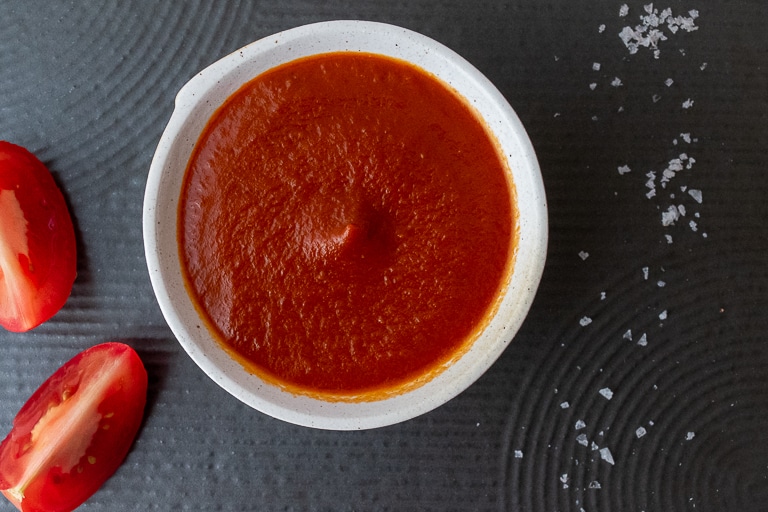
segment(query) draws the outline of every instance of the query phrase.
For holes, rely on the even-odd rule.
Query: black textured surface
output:
[[[151,2],[136,0],[89,2],[7,1],[0,2],[0,138],[26,146],[48,164],[68,200],[79,242],[78,277],[70,300],[56,317],[29,334],[0,333],[0,432],[6,433],[18,408],[45,378],[78,351],[104,340],[122,340],[135,346],[150,373],[150,402],[143,428],[126,462],[82,510],[385,510],[660,511],[768,511],[768,229],[768,156],[768,33],[762,1],[671,0],[654,5],[682,16],[697,8],[696,31],[667,32],[658,59],[645,47],[632,56],[617,35],[622,28],[639,24],[644,2],[628,1],[629,15],[620,17],[620,1],[411,1]],[[255,39],[302,24],[329,19],[366,19],[393,23],[424,33],[453,48],[484,72],[507,97],[527,128],[539,156],[550,206],[550,251],[539,295],[516,340],[487,374],[463,394],[436,411],[403,424],[366,432],[324,432],[284,424],[245,407],[209,381],[182,351],[165,324],[154,299],[144,261],[140,226],[143,191],[152,154],[171,112],[176,91],[198,70]],[[663,170],[682,153],[696,162],[662,184]],[[674,225],[662,226],[662,215],[673,204],[686,210]],[[654,172],[656,197],[647,198],[649,172]],[[701,190],[701,204],[687,191]]]

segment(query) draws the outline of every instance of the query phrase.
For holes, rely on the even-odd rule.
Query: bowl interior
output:
[[[547,234],[546,201],[537,160],[524,128],[506,100],[484,76],[457,54],[431,39],[400,27],[363,21],[336,21],[303,26],[259,40],[221,59],[192,78],[178,93],[174,112],[159,143],[150,168],[144,202],[144,235],[146,256],[153,288],[164,316],[174,334],[189,355],[214,381],[243,402],[274,417],[296,424],[325,429],[347,430],[380,427],[413,418],[443,404],[465,389],[489,368],[510,342],[526,316],[540,279],[546,254]],[[516,192],[519,240],[513,271],[499,308],[486,329],[465,354],[424,386],[375,402],[330,402],[286,392],[248,372],[228,355],[209,334],[187,293],[181,272],[176,229],[179,196],[188,159],[201,131],[217,107],[244,83],[269,68],[305,56],[335,51],[359,51],[377,53],[406,60],[430,72],[450,85],[466,98],[483,117],[498,141],[507,160]]]

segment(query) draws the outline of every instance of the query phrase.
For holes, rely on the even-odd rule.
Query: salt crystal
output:
[[[641,426],[637,428],[635,434],[638,439],[646,435],[647,431],[644,427]]]
[[[670,205],[666,211],[662,212],[662,225],[666,227],[672,225],[679,219],[680,215],[679,211],[675,205]]]
[[[601,448],[599,451],[601,459],[612,465],[615,463],[610,450],[608,447],[604,447],[606,448]]]
[[[627,15],[629,11],[629,6],[628,8],[627,4],[622,4],[619,11],[619,16],[623,17],[627,16]]]
[[[604,292],[600,292],[600,299],[601,301],[606,299],[606,292],[602,291]]]
[[[599,450],[599,446],[593,441],[591,444],[591,449],[592,451],[596,451]]]
[[[702,191],[698,189],[690,189],[689,188],[688,193],[697,203],[701,204],[702,202],[703,197],[702,195]]]
[[[524,458],[523,457],[523,452],[520,450],[515,450],[514,453],[514,457],[520,459]]]
[[[613,396],[613,393],[611,389],[606,387],[599,390],[599,394],[603,396],[606,400],[611,400]]]
[[[696,433],[688,431],[690,432],[687,432],[685,439],[688,441],[692,440],[695,436],[695,434]]]
[[[631,341],[632,339],[632,334],[631,330],[628,330],[624,333],[623,338],[623,339]]]
[[[589,443],[586,434],[582,434],[584,433],[578,435],[576,439],[578,443],[578,444],[582,445],[586,447]]]
[[[664,235],[668,244],[672,244],[673,243],[673,239],[671,235],[667,234]]]
[[[601,68],[601,64],[597,62],[594,62],[592,65],[592,69],[595,71],[599,71]]]
[[[599,482],[597,481],[594,481],[590,482],[588,487],[591,489],[601,489],[601,486]]]
[[[680,136],[685,142],[690,144],[691,142],[691,138],[690,133],[681,133]]]
[[[577,430],[579,430],[585,428],[586,426],[585,422],[582,420],[580,419],[576,421],[574,428]]]
[[[666,284],[666,282],[662,280],[658,280],[660,281],[657,281],[657,286],[660,287],[660,288],[665,286]]]
[[[654,94],[652,97],[653,102],[656,103],[662,98],[657,94]]]
[[[606,27],[605,24],[601,24],[598,28],[599,33],[603,33],[604,32]]]
[[[622,81],[619,77],[615,77],[611,82],[611,86],[616,87],[622,86],[623,85]]]
[[[645,280],[647,280],[649,276],[649,267],[643,267],[642,270],[643,275]]]
[[[647,337],[646,333],[643,333],[643,334],[640,338],[637,343],[637,345],[642,346],[646,346],[647,344]]]
[[[692,219],[689,223],[689,226],[692,231],[695,232],[698,230],[697,223],[693,220]]]
[[[566,483],[568,480],[568,476],[567,474],[563,474],[560,476],[560,480],[562,483]]]
[[[685,100],[682,105],[682,108],[687,109],[688,109],[693,106],[694,102],[694,101],[689,98],[690,99]]]
[[[707,65],[707,64],[705,61],[700,67],[700,68],[702,71],[706,69]]]
[[[619,166],[617,170],[620,175],[624,175],[632,171],[631,170],[628,165],[621,165],[623,166]]]
[[[668,87],[672,86],[674,82],[673,79],[669,78],[667,79],[666,79],[664,83]]]
[[[678,212],[680,213],[680,216],[685,216],[686,214],[686,209],[684,205],[680,204],[681,205],[677,205]]]
[[[589,317],[585,316],[581,318],[579,322],[582,327],[586,326],[592,323],[592,319]]]
[[[595,90],[597,86],[597,83],[591,83],[590,82],[589,87],[591,90]]]
[[[569,408],[570,405],[569,402],[565,401],[560,404],[561,409],[565,409]]]
[[[580,251],[579,253],[579,257],[583,260],[585,260],[589,257],[589,253],[588,253],[584,251]]]
[[[658,316],[660,320],[666,320],[668,316],[668,314],[667,310],[663,310]]]

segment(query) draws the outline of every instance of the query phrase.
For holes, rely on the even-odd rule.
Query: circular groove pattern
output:
[[[502,461],[500,509],[529,511],[562,510],[694,510],[752,510],[764,495],[763,468],[735,463],[747,452],[746,445],[766,450],[768,439],[764,426],[768,415],[767,357],[763,339],[753,332],[735,340],[721,332],[731,325],[745,325],[762,290],[751,287],[765,276],[734,275],[738,296],[717,296],[714,291],[722,288],[722,276],[709,271],[712,260],[733,262],[728,268],[761,268],[759,253],[714,254],[707,248],[686,253],[684,263],[672,257],[672,265],[649,265],[650,278],[646,280],[640,268],[610,274],[617,277],[605,285],[607,299],[586,304],[583,317],[570,318],[552,338],[559,341],[538,359],[539,367],[529,373],[519,389],[520,402],[510,413]],[[635,305],[635,318],[608,318],[612,299]],[[699,280],[678,280],[678,275],[700,275]],[[641,334],[646,334],[647,346],[636,344]],[[668,286],[658,287],[656,278],[667,280]],[[584,316],[592,321],[585,326],[578,324]],[[661,319],[668,303],[675,305]],[[599,391],[609,389],[610,401]],[[624,336],[631,330],[631,341]]]

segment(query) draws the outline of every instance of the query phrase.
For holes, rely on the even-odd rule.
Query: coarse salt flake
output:
[[[628,15],[629,9],[628,5],[626,4],[622,4],[620,7],[619,12],[619,16],[624,17]]]
[[[638,338],[637,345],[642,346],[646,346],[647,344],[647,337],[646,333],[643,333],[641,337],[639,339]]]
[[[666,211],[662,212],[661,217],[662,221],[662,225],[666,227],[672,225],[679,219],[680,215],[678,208],[674,205],[670,205]]]
[[[615,464],[612,454],[609,448],[608,447],[604,447],[599,450],[600,455],[601,459],[610,464],[613,465]]]
[[[636,429],[635,434],[638,439],[641,438],[646,435],[647,431],[644,427],[641,426]]]
[[[673,85],[674,81],[672,78],[667,78],[664,83],[667,87],[671,87]]]
[[[590,482],[588,486],[591,489],[601,489],[601,485],[597,480]]]
[[[590,91],[591,90],[595,90],[597,86],[597,83],[593,83],[595,82],[589,84]]]
[[[688,431],[685,437],[686,441],[690,441],[691,440],[695,437],[695,433],[691,431]]]
[[[523,457],[523,452],[520,450],[515,450],[514,453],[514,457],[520,459],[524,458]]]
[[[668,318],[668,314],[667,310],[663,310],[658,316],[660,320],[665,320]]]
[[[694,102],[692,99],[688,98],[682,104],[682,108],[684,109],[688,109],[692,107],[694,103]]]
[[[581,318],[579,322],[582,327],[586,326],[592,323],[592,319],[590,317],[586,316],[585,316]]]
[[[631,329],[629,329],[624,333],[623,338],[623,339],[631,341],[632,339],[632,334]]]
[[[582,260],[586,260],[589,256],[589,253],[585,251],[580,251],[578,255]]]
[[[570,407],[570,406],[569,402],[565,401],[561,403],[560,406],[561,409],[566,409]]]
[[[601,64],[597,62],[594,62],[592,65],[592,69],[595,71],[599,71],[601,68]]]
[[[614,87],[619,87],[623,85],[623,84],[622,80],[618,77],[614,77],[610,85]]]
[[[606,387],[599,390],[599,394],[603,396],[606,400],[611,400],[613,396],[613,393],[611,389],[607,387]]]
[[[622,165],[617,168],[618,172],[620,175],[624,175],[632,171],[628,165]]]
[[[585,446],[585,447],[589,445],[589,443],[588,439],[586,435],[582,433],[577,436],[576,440],[578,444]]]
[[[575,429],[578,430],[582,429],[586,427],[586,423],[582,420],[580,419],[578,420],[577,420],[574,426]]]
[[[606,28],[605,24],[601,24],[598,28],[598,32],[601,33],[603,33],[604,32]]]
[[[698,189],[690,189],[689,188],[688,193],[697,203],[701,204],[703,199],[702,191]]]

